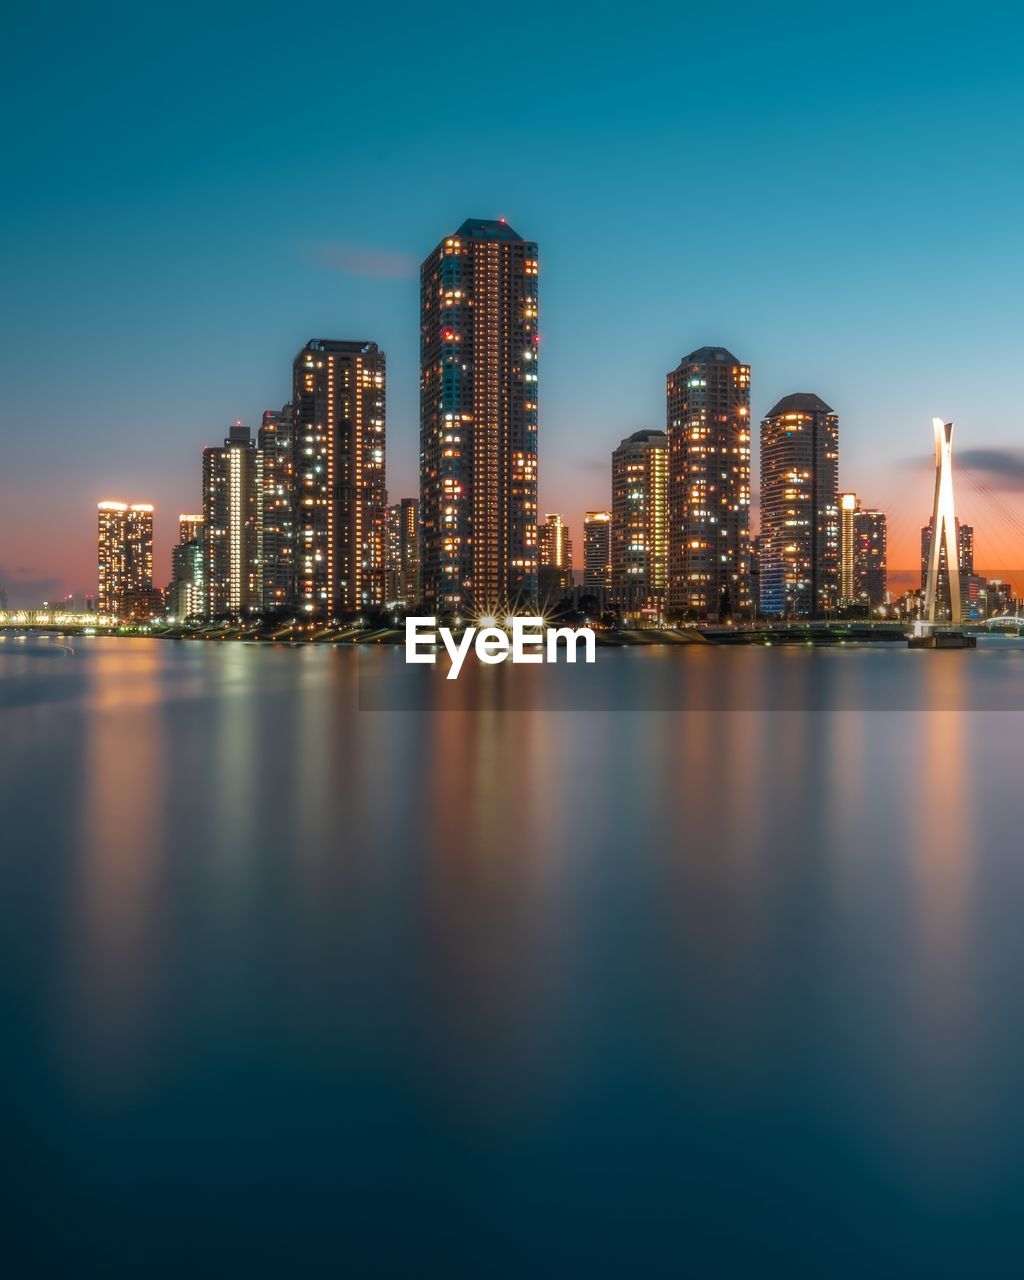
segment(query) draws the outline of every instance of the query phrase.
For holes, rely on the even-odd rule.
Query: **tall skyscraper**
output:
[[[410,607],[419,601],[419,503],[417,499],[407,498],[387,508],[385,544],[386,603]]]
[[[640,430],[623,440],[612,455],[611,594],[614,605],[626,614],[658,616],[664,608],[668,576],[668,552],[669,530],[668,493],[669,456],[667,434],[659,430]]]
[[[840,598],[843,603],[852,603],[856,599],[855,576],[856,534],[855,527],[856,515],[860,508],[860,504],[856,494],[851,492],[839,494],[840,522]]]
[[[293,406],[288,402],[279,412],[265,411],[258,434],[258,447],[262,462],[263,504],[262,598],[264,610],[286,609],[294,605],[295,593],[295,439]]]
[[[670,515],[668,604],[673,611],[702,618],[723,618],[750,611],[749,564],[750,448],[750,368],[723,347],[703,347],[687,355],[667,377],[667,410],[669,453],[669,509]]]
[[[887,601],[887,523],[885,514],[876,510],[857,509],[854,519],[855,551],[854,556],[855,573],[854,580],[855,599],[866,607],[869,613],[876,613]]]
[[[420,438],[422,589],[425,606],[440,612],[472,606],[486,610],[535,598],[537,589],[538,253],[536,244],[524,240],[504,221],[469,219],[430,253],[421,267],[421,399]]]
[[[828,614],[837,604],[840,582],[838,483],[839,421],[832,408],[814,393],[795,393],[782,398],[761,422],[761,522],[759,568],[762,613],[816,618]]]
[[[541,603],[549,602],[572,589],[573,583],[572,560],[572,546],[568,528],[561,514],[546,514],[545,521],[539,528],[539,539],[538,590]]]
[[[233,424],[222,446],[208,447],[203,452],[203,496],[206,614],[210,617],[234,617],[259,612],[262,601],[261,541],[262,537],[262,462],[248,426]]]
[[[584,519],[584,538],[583,542],[584,570],[583,587],[598,590],[610,590],[611,578],[611,511],[586,511]]]
[[[385,449],[386,356],[373,342],[318,339],[309,341],[294,359],[293,374],[295,489],[295,598],[306,615],[330,617],[384,604],[384,532],[386,497]]]
[[[123,618],[130,610],[132,597],[150,596],[153,592],[153,506],[149,504],[128,504],[118,501],[105,501],[98,504],[98,613]]]

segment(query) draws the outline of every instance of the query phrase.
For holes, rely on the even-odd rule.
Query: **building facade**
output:
[[[544,523],[539,527],[538,544],[539,549],[538,582],[539,599],[542,604],[549,603],[570,591],[573,585],[572,546],[568,527],[560,514],[546,514]]]
[[[856,534],[855,530],[856,514],[861,508],[856,493],[846,492],[839,495],[840,527],[840,585],[839,589],[840,601],[844,604],[851,604],[856,600],[855,574]]]
[[[179,541],[171,550],[171,576],[166,595],[166,613],[179,620],[191,617],[202,617],[205,613],[206,602],[205,589],[204,522],[202,514],[179,514]]]
[[[294,602],[305,615],[326,618],[384,604],[384,535],[386,496],[385,449],[386,425],[386,357],[373,342],[314,339],[297,354],[293,366],[294,444]]]
[[[295,522],[296,518],[294,413],[292,404],[288,403],[279,411],[265,411],[258,431],[257,446],[261,457],[263,494],[262,599],[264,611],[290,610],[295,604]]]
[[[664,608],[668,576],[669,511],[668,506],[669,451],[667,434],[659,430],[641,430],[624,439],[612,454],[612,516],[610,534],[611,599],[616,608],[628,615],[660,616]]]
[[[249,428],[239,422],[231,426],[222,446],[207,447],[203,454],[204,580],[206,616],[213,618],[239,617],[260,612],[262,604],[262,462]]]
[[[181,513],[179,517],[179,546],[191,542],[202,541],[203,533],[203,514],[189,513]]]
[[[858,508],[854,516],[854,598],[857,603],[863,605],[870,614],[876,614],[886,605],[888,597],[887,574],[887,516],[879,510],[862,509]]]
[[[586,511],[584,518],[583,555],[583,586],[595,591],[610,590],[611,578],[611,529],[612,513],[608,511]]]
[[[124,618],[133,609],[135,601],[152,599],[153,593],[153,505],[141,503],[129,504],[118,501],[105,501],[98,504],[98,582],[97,609],[100,614]]]
[[[407,498],[388,507],[385,534],[385,603],[408,608],[416,604],[420,595],[419,570],[419,501],[413,498]]]
[[[677,615],[708,619],[721,619],[750,612],[749,556],[750,458],[750,369],[725,348],[703,347],[684,357],[677,368],[667,375],[667,420],[669,448],[669,556],[668,607]]]
[[[167,594],[166,605],[167,614],[179,621],[202,617],[206,611],[204,546],[201,538],[178,544],[171,550],[171,579]]]
[[[840,592],[840,543],[838,487],[839,419],[830,406],[814,393],[795,393],[782,398],[761,421],[759,578],[761,611],[766,615],[813,618],[827,616],[837,605]]]
[[[420,489],[422,595],[426,607],[440,613],[470,607],[486,611],[533,600],[537,595],[538,246],[525,240],[503,221],[470,219],[433,249],[421,267],[421,344]]]

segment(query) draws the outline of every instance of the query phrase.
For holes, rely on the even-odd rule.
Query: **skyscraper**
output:
[[[171,580],[167,594],[166,606],[168,614],[178,619],[204,615],[206,608],[204,537],[204,516],[197,514],[180,514],[179,519],[179,542],[171,550]]]
[[[417,499],[406,498],[387,508],[385,544],[386,603],[410,607],[419,600],[419,503]]]
[[[839,494],[840,520],[840,598],[843,603],[853,603],[856,598],[855,575],[856,536],[855,524],[857,512],[861,509],[857,494],[850,492]]]
[[[584,519],[584,538],[583,542],[584,570],[583,587],[598,590],[610,590],[611,574],[611,511],[586,511]]]
[[[668,605],[675,612],[705,618],[722,618],[749,611],[750,397],[750,368],[722,347],[703,347],[684,357],[677,368],[667,375],[667,412],[669,451],[669,511],[670,515]]]
[[[869,613],[876,613],[887,601],[887,522],[885,514],[880,511],[857,509],[854,518],[855,551],[854,556],[854,590],[856,600],[866,606]]]
[[[258,447],[262,462],[263,504],[262,598],[264,610],[285,609],[295,604],[295,439],[293,406],[288,402],[279,412],[265,411],[258,434]]]
[[[171,553],[172,574],[166,602],[167,614],[178,620],[201,616],[205,613],[206,601],[204,582],[204,549],[202,540],[195,540],[173,546]]]
[[[538,251],[503,221],[470,219],[429,253],[421,268],[421,399],[420,438],[422,590],[425,605],[441,612],[471,605],[486,610],[536,597],[537,587]]]
[[[663,611],[668,577],[668,477],[669,463],[667,434],[659,430],[641,430],[624,439],[612,454],[612,515],[610,549],[612,602],[626,614],[658,616]]]
[[[538,591],[540,600],[543,604],[573,589],[572,548],[568,527],[560,514],[546,514],[545,521],[539,528],[538,541],[539,553],[538,576]]]
[[[203,496],[206,614],[210,617],[234,617],[259,612],[262,600],[261,540],[262,536],[262,463],[248,427],[238,422],[231,426],[222,446],[208,447],[203,452]]]
[[[295,601],[308,616],[329,617],[384,604],[384,532],[386,497],[385,441],[386,356],[373,342],[318,339],[309,341],[294,359],[293,372],[295,491]]]
[[[764,614],[814,618],[828,614],[835,606],[839,593],[838,418],[830,406],[814,393],[795,393],[782,398],[761,422],[761,525],[759,557],[761,608]]]
[[[119,501],[105,501],[98,504],[98,613],[120,617],[130,612],[131,598],[153,595],[153,505],[138,503],[130,505]]]

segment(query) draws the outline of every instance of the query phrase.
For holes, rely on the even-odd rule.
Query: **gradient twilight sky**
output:
[[[373,338],[389,355],[388,461],[391,498],[416,492],[418,412],[418,262],[468,216],[504,217],[541,250],[541,511],[563,511],[579,548],[583,509],[608,505],[609,452],[626,433],[664,423],[664,374],[697,345],[724,344],[752,366],[754,420],[788,391],[815,390],[841,414],[841,485],[890,510],[891,565],[916,564],[918,528],[930,511],[931,415],[956,419],[960,450],[979,450],[973,467],[1024,518],[1021,400],[1024,83],[1020,67],[1024,20],[1011,3],[969,9],[948,3],[468,5],[218,4],[34,4],[7,13],[0,53],[3,118],[0,579],[18,603],[95,587],[95,502],[109,496],[157,503],[157,583],[166,582],[178,511],[199,508],[201,447],[289,398],[291,358],[308,337]],[[992,571],[1024,563],[1024,540],[961,482],[960,514],[977,525],[978,563]]]

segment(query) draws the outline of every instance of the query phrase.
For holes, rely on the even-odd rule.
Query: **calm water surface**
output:
[[[1007,639],[969,654],[909,654],[905,649],[600,652],[595,668],[488,672],[469,711],[455,711],[393,652],[121,640],[19,641],[0,641],[0,970],[7,1175],[3,1240],[15,1274],[460,1276],[1003,1275],[1019,1270],[1024,1184],[1024,872],[1021,843],[1024,647]]]

